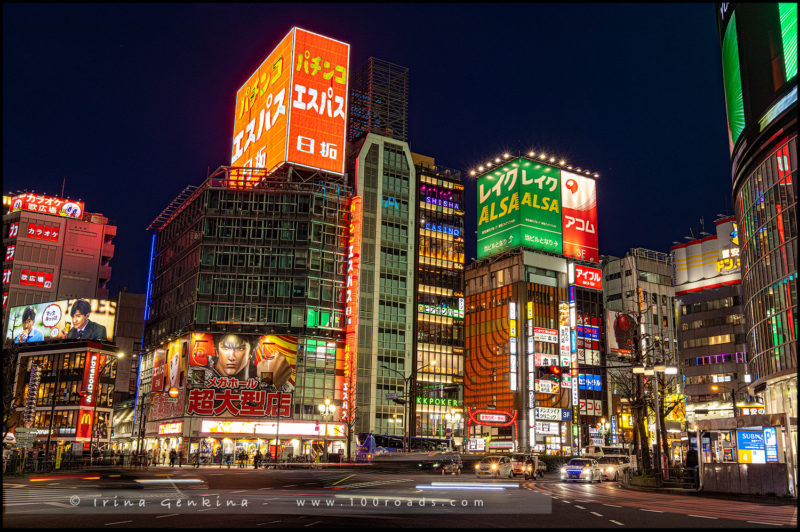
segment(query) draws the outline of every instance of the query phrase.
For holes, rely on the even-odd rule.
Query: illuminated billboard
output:
[[[24,210],[39,213],[80,219],[84,212],[84,203],[80,201],[76,201],[30,193],[26,193],[15,196],[11,199],[10,213]]]
[[[608,310],[606,314],[607,332],[606,336],[608,345],[608,353],[612,353],[620,355],[632,355],[634,347],[635,325],[633,319],[626,313]]]
[[[86,339],[108,341],[113,341],[117,303],[113,301],[93,299],[69,299],[64,300],[12,307],[9,313],[6,339],[13,339],[13,343],[32,343],[52,340],[71,339]]]
[[[563,223],[563,255],[599,263],[599,256],[597,226],[596,182],[592,179],[566,171],[561,171],[561,188]]]
[[[730,148],[736,176],[736,167],[744,162],[740,152],[748,145],[758,145],[757,138],[772,123],[782,117],[791,117],[791,109],[797,103],[797,2],[768,3],[718,3],[717,16],[718,29],[722,51],[722,66]]]
[[[682,244],[675,245],[670,249],[673,258],[676,295],[701,291],[741,283],[741,265],[738,230],[736,217],[732,216],[715,221],[716,234]]]
[[[349,45],[299,28],[293,28],[281,41],[237,92],[234,125],[231,165],[237,167],[264,168],[271,171],[286,162],[334,173],[343,174],[344,167],[349,59]]]
[[[478,178],[478,260],[520,246],[598,262],[596,189],[594,180],[524,157],[518,157]]]

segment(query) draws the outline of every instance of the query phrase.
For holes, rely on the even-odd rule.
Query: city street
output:
[[[188,527],[221,524],[227,526],[378,527],[505,527],[522,526],[563,527],[680,527],[686,528],[769,527],[796,527],[797,506],[625,490],[612,482],[588,485],[560,483],[552,472],[539,481],[476,479],[473,475],[447,476],[353,468],[301,470],[203,469],[161,467],[146,471],[112,470],[71,472],[7,479],[3,486],[4,525],[18,527]]]

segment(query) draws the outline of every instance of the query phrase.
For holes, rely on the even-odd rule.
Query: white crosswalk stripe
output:
[[[413,479],[406,479],[401,478],[397,479],[378,480],[372,481],[358,482],[350,484],[340,484],[335,487],[345,489],[355,489],[359,488],[376,486],[381,485],[394,484],[408,482],[413,482]]]

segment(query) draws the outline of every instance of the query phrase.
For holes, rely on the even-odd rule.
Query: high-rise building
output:
[[[3,271],[3,310],[4,324],[8,324],[8,310],[12,307],[73,298],[107,299],[111,268],[110,262],[115,254],[113,241],[117,227],[101,214],[85,212],[83,201],[48,196],[39,194],[19,192],[4,198],[3,237],[5,252]]]
[[[717,3],[717,21],[722,50],[723,71],[729,140],[731,152],[734,207],[738,223],[742,274],[742,289],[749,373],[752,377],[751,391],[762,399],[767,414],[787,414],[793,448],[797,449],[797,396],[797,258],[798,254],[797,199],[797,2],[780,3]]]
[[[612,378],[609,387],[610,400],[614,412],[626,421],[620,425],[626,443],[632,443],[633,427],[629,421],[631,413],[630,390],[635,379],[630,363],[641,363],[650,368],[660,364],[676,368],[679,363],[679,351],[675,294],[673,283],[673,264],[671,255],[642,248],[633,248],[623,257],[604,257],[603,270],[606,313],[607,351],[610,365],[621,368],[610,372]],[[684,424],[682,379],[662,372],[657,377],[665,381],[659,386],[660,403],[674,406],[665,418],[665,426],[659,428],[666,431],[674,457],[681,457],[680,434]],[[631,343],[636,336],[641,344],[632,350]],[[655,427],[655,419],[651,418],[645,428]],[[636,348],[641,356],[639,361],[633,355]],[[653,403],[651,397],[649,406],[651,416]],[[650,433],[651,440],[655,442],[655,433]],[[638,320],[639,330],[635,329]]]
[[[685,379],[686,417],[689,426],[694,426],[696,420],[710,418],[733,417],[735,408],[740,413],[764,407],[751,402],[746,388],[751,379],[747,369],[737,224],[734,216],[722,217],[715,221],[716,233],[675,245],[670,249],[675,270],[674,278],[676,301],[679,349],[682,373]]]
[[[355,141],[370,132],[404,142],[407,140],[408,92],[408,77],[409,69],[371,56],[351,78],[349,124],[348,141]]]
[[[180,196],[150,226],[156,231],[144,342],[140,395],[145,394],[145,448],[178,448],[210,457],[240,449],[276,453],[274,436],[278,433],[283,453],[304,454],[321,449],[324,438],[319,408],[325,397],[341,405],[348,211],[352,194],[343,177],[288,166],[242,188],[241,169],[221,168],[188,194]],[[345,430],[336,418],[327,417],[329,452],[344,450]],[[259,170],[246,170],[250,179]]]
[[[407,403],[403,407],[387,397],[387,393],[406,398],[410,390],[409,382],[414,369],[413,336],[415,312],[414,307],[414,269],[417,190],[415,169],[411,153],[407,143],[369,132],[354,144],[349,151],[353,158],[350,165],[355,197],[361,197],[362,215],[359,221],[360,251],[358,268],[357,349],[357,371],[355,389],[356,431],[400,435],[408,429]]]
[[[602,278],[600,270],[589,264],[598,260],[596,186],[588,171],[575,171],[563,161],[554,165],[543,162],[558,160],[532,151],[526,156],[494,158],[495,166],[490,163],[478,167],[478,260],[465,269],[465,356],[464,379],[465,433],[467,451],[504,451],[513,450],[571,454],[602,437],[599,425],[608,411],[603,392],[606,388],[601,347],[603,326]]]
[[[416,243],[414,288],[416,309],[410,313],[415,322],[412,351],[416,357],[412,365],[411,424],[411,435],[445,438],[452,437],[457,445],[461,445],[461,430],[464,418],[461,389],[463,382],[465,301],[464,296],[464,260],[465,254],[464,215],[464,187],[460,172],[436,164],[433,158],[412,153],[416,171],[418,196],[414,239]]]

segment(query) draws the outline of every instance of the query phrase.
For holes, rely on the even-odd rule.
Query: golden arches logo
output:
[[[92,421],[92,414],[87,412],[88,413],[83,413],[80,418],[79,424],[82,425],[90,425]]]

